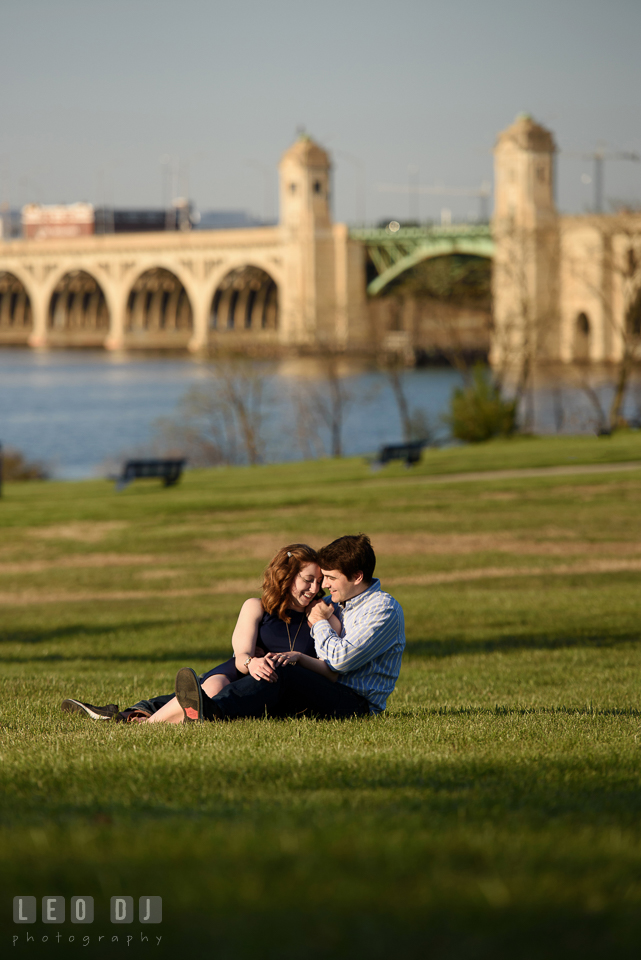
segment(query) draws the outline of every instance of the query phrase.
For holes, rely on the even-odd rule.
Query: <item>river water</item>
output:
[[[21,450],[28,458],[45,462],[56,479],[76,479],[106,474],[106,463],[120,456],[148,452],[157,419],[175,417],[180,400],[192,387],[206,385],[213,375],[205,362],[189,357],[167,357],[111,354],[103,351],[37,351],[0,348],[0,443]],[[264,418],[265,461],[283,461],[302,458],[304,451],[297,437],[294,391],[323,390],[323,378],[314,359],[276,362],[245,361],[261,372],[265,385]],[[343,452],[347,455],[364,455],[374,452],[380,445],[401,440],[401,420],[389,381],[383,373],[363,366],[342,369],[345,387],[350,396],[343,427]],[[586,432],[595,429],[596,421],[592,406],[584,393],[567,385],[563,386],[561,416],[559,385],[542,384],[535,394],[535,428],[543,432]],[[447,410],[453,388],[461,382],[458,374],[449,368],[418,368],[403,372],[403,387],[411,408],[422,410],[442,438],[447,434],[440,419]],[[628,402],[628,415],[633,415],[638,407],[637,396],[632,390]],[[607,404],[609,387],[597,386],[603,401]],[[329,437],[319,435],[329,453]]]
[[[0,443],[21,450],[28,458],[46,462],[56,479],[74,479],[104,474],[105,462],[121,455],[144,452],[151,441],[157,419],[175,416],[180,399],[194,386],[205,386],[212,376],[205,363],[189,357],[154,357],[112,354],[102,351],[59,351],[39,352],[15,349],[0,349]],[[400,419],[393,393],[383,373],[363,369],[343,371],[349,396],[343,430],[344,454],[368,454],[384,443],[401,439]],[[264,419],[265,457],[266,461],[299,459],[304,454],[298,441],[291,391],[304,391],[307,382],[322,390],[322,380],[314,360],[276,363],[246,361],[259,367],[265,379]],[[427,410],[434,422],[447,408],[452,389],[461,379],[449,369],[409,370],[404,376],[404,388],[411,406]]]

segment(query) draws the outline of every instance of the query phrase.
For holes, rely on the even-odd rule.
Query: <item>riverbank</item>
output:
[[[107,466],[120,457],[174,449],[182,429],[166,430],[167,421],[178,422],[188,394],[210,390],[217,377],[216,367],[193,358],[119,356],[97,351],[51,351],[47,353],[0,349],[0,443],[20,450],[30,460],[44,463],[55,478],[74,480],[113,473]],[[276,363],[249,361],[239,366],[238,385],[241,396],[260,385],[259,437],[263,462],[270,463],[298,461],[331,453],[331,411],[325,407],[338,381],[327,381],[327,368],[310,357]],[[342,450],[347,457],[372,454],[384,444],[397,442],[403,437],[396,394],[385,372],[367,365],[341,361],[338,370],[341,396]],[[566,369],[553,381],[542,380],[534,395],[535,431],[546,435],[558,432],[559,442],[572,444],[572,435],[595,433],[594,409]],[[459,373],[442,367],[405,370],[402,374],[402,386],[410,413],[416,410],[435,436],[445,440],[449,432],[441,419],[447,413],[453,389],[462,383]],[[638,417],[637,387],[632,385],[625,416]],[[610,387],[593,384],[607,409]],[[237,454],[242,456],[242,444],[236,442]],[[455,453],[451,471],[458,471]],[[318,413],[325,399],[324,414]]]

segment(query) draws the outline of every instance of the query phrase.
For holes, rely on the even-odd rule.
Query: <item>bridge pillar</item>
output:
[[[209,334],[209,319],[211,307],[210,298],[204,290],[192,291],[189,299],[191,300],[193,323],[193,332],[188,344],[189,352],[196,353],[206,350],[208,346]]]
[[[105,348],[109,350],[115,351],[124,349],[125,343],[125,329],[126,311],[128,292],[126,289],[113,293],[105,289],[110,321],[109,332],[104,343]]]
[[[281,301],[281,338],[283,342],[318,345],[335,342],[336,320],[335,246],[329,204],[330,180],[330,161],[327,152],[305,134],[282,156],[279,168],[280,178],[280,223],[286,249],[286,276]]]
[[[32,331],[28,339],[29,346],[37,348],[43,348],[47,346],[48,338],[48,322],[49,295],[46,287],[34,284],[30,291],[31,306],[33,323],[32,327]]]
[[[335,330],[337,347],[343,349],[349,346],[364,346],[368,339],[368,331],[365,325],[366,293],[365,250],[361,243],[350,239],[347,224],[335,224],[333,229],[334,235],[336,313]]]
[[[499,136],[495,150],[495,208],[493,222],[495,253],[493,276],[494,324],[490,361],[523,385],[533,362],[558,356],[560,347],[559,314],[559,240],[558,217],[553,196],[555,144],[551,133],[526,115],[522,115]]]

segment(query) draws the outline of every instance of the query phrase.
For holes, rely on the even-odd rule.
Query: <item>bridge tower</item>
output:
[[[331,219],[330,204],[331,167],[329,155],[306,134],[302,134],[298,139],[283,155],[279,166],[280,182],[280,226],[284,233],[286,274],[281,311],[281,328],[284,341],[313,344],[335,343],[337,332],[337,318],[335,234]]]
[[[520,114],[512,125],[499,135],[495,149],[495,207],[493,221],[495,252],[493,277],[494,329],[490,359],[494,366],[515,378],[524,387],[533,361],[558,354],[558,255],[559,243],[558,218],[554,197],[554,156],[556,148],[552,134],[526,114]]]

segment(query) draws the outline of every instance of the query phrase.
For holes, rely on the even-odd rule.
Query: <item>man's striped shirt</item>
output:
[[[381,590],[379,579],[373,579],[368,590],[334,609],[343,626],[339,637],[327,620],[321,620],[314,624],[311,631],[318,657],[324,660],[331,669],[341,674],[340,682],[369,701],[371,713],[381,713],[385,708],[387,699],[393,690],[400,671],[402,653],[405,646],[404,619],[402,608],[396,600]]]

